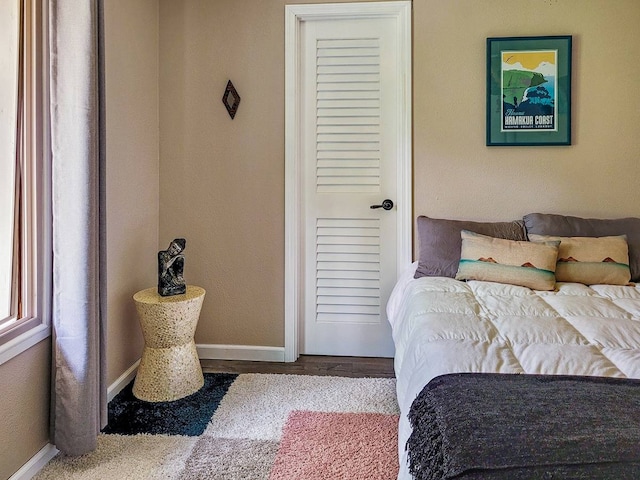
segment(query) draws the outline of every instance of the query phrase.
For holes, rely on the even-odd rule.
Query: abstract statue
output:
[[[183,252],[186,246],[186,241],[183,237],[172,240],[167,250],[158,252],[158,293],[162,296],[169,296],[183,294],[186,292],[186,284],[183,276],[184,262],[184,257]]]

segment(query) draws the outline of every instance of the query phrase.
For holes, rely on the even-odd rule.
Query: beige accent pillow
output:
[[[629,261],[632,281],[640,283],[640,218],[631,217],[614,219],[598,219],[577,217],[553,214],[531,213],[523,217],[526,228],[528,234],[550,235],[564,237],[600,237],[626,235],[629,252]],[[478,231],[473,228],[466,229],[490,235],[490,233]]]
[[[555,272],[559,241],[552,241],[541,243],[508,240],[491,237],[464,230],[461,233],[462,245],[458,271],[455,278],[459,280],[481,280],[522,286],[537,290],[553,290],[555,286]]]
[[[529,239],[533,242],[560,240],[556,272],[556,281],[580,283],[588,285],[598,284],[625,285],[629,283],[631,276],[630,272],[628,247],[626,235],[599,237],[565,237],[530,234]]]

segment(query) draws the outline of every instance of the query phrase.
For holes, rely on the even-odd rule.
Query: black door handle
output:
[[[392,209],[394,205],[393,201],[389,199],[385,199],[382,203],[381,205],[371,205],[370,208],[373,209],[382,208],[387,211]]]

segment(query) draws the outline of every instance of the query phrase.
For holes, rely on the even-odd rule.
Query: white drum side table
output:
[[[206,291],[200,287],[188,285],[185,294],[164,297],[158,294],[155,287],[140,291],[133,295],[145,343],[142,356],[133,387],[133,394],[138,399],[151,402],[171,401],[179,399],[194,393],[204,385],[204,379],[194,340],[194,335]]]

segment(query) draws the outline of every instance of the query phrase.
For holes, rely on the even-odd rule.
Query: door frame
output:
[[[301,107],[302,102],[300,48],[301,23],[311,21],[337,19],[392,18],[397,22],[398,42],[398,76],[401,80],[402,96],[402,108],[396,109],[399,140],[397,151],[397,265],[396,278],[412,261],[412,198],[411,181],[412,154],[411,29],[411,1],[390,1],[329,4],[285,5],[285,286],[284,304],[285,336],[284,360],[291,363],[298,358],[304,317],[304,253],[303,249],[304,227],[303,211],[304,185],[302,176]]]

